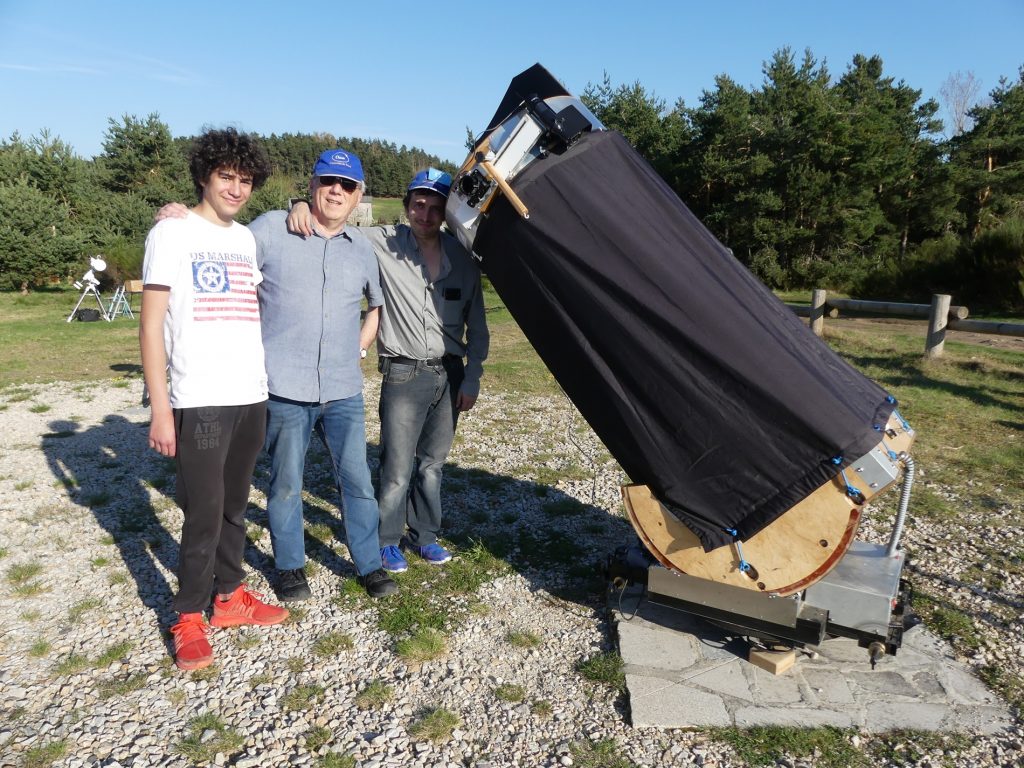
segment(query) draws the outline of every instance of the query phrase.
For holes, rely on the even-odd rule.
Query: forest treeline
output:
[[[100,155],[88,160],[77,156],[70,145],[46,132],[26,140],[16,134],[0,145],[0,290],[27,290],[79,277],[87,267],[89,255],[102,253],[109,267],[101,277],[106,283],[140,276],[144,240],[157,208],[169,201],[196,201],[186,161],[193,137],[172,137],[169,127],[154,113],[143,119],[129,115],[109,120]],[[378,140],[343,137],[320,133],[273,135],[261,138],[272,163],[273,175],[252,197],[238,219],[246,223],[266,210],[285,208],[290,197],[304,196],[313,164],[324,149],[342,146],[352,149],[363,162],[368,194],[386,197],[402,197],[409,179],[422,168],[432,165],[455,171],[453,165],[421,150]]]
[[[837,79],[807,51],[800,60],[785,48],[765,63],[761,87],[746,88],[721,74],[692,109],[679,102],[670,108],[641,84],[613,86],[609,79],[590,85],[580,97],[607,127],[622,132],[712,232],[771,288],[828,288],[868,298],[927,301],[933,292],[949,293],[972,308],[1006,311],[1024,309],[1024,66],[1013,81],[1005,79],[975,104],[963,103],[964,89],[950,93],[954,127],[945,130],[937,101],[921,99],[921,91],[884,74],[881,58],[857,55]]]
[[[837,78],[808,51],[800,58],[783,48],[765,63],[760,87],[745,87],[721,74],[692,108],[677,100],[671,107],[641,84],[590,83],[580,96],[608,128],[621,132],[734,255],[771,287],[789,289],[822,287],[864,297],[924,301],[941,291],[974,308],[1001,311],[1024,310],[1024,69],[983,95],[964,89],[950,95],[952,119],[944,126],[938,103],[903,81],[886,74],[880,57],[857,55]],[[128,115],[110,120],[101,154],[90,160],[77,157],[70,146],[46,133],[26,140],[16,135],[0,144],[0,289],[30,288],[79,274],[88,254],[103,252],[115,277],[137,274],[143,241],[156,207],[167,201],[194,198],[184,159],[191,138],[174,138],[156,114],[143,119]],[[349,146],[363,159],[370,195],[400,197],[412,173],[430,164],[454,169],[423,151],[377,140],[314,134],[264,136],[275,173],[244,210],[248,218],[283,205],[304,188],[315,156],[327,146]]]

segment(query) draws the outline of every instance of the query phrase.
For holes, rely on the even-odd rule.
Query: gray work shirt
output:
[[[407,224],[360,228],[372,244],[380,266],[380,279],[385,298],[377,341],[378,353],[383,356],[401,356],[421,360],[452,354],[466,359],[465,378],[460,390],[468,396],[478,397],[483,361],[487,358],[489,342],[479,269],[469,253],[455,238],[445,233],[441,233],[442,257],[438,279],[432,282],[412,230]]]
[[[308,238],[287,232],[285,211],[270,211],[248,224],[257,243],[257,263],[264,277],[258,292],[270,395],[307,403],[322,403],[354,396],[362,392],[359,344],[361,301],[365,297],[370,308],[383,303],[377,261],[370,243],[354,228],[348,227],[330,239],[316,233]]]

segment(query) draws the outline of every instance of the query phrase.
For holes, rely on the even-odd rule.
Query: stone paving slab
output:
[[[747,662],[748,642],[691,614],[643,601],[639,588],[617,597],[613,609],[634,727],[681,728],[719,726],[832,726],[882,732],[903,729],[996,733],[1014,723],[1008,706],[956,661],[948,645],[921,625],[906,630],[898,655],[885,657],[872,670],[866,650],[846,638],[831,639],[805,652],[799,651],[796,665],[778,677]]]

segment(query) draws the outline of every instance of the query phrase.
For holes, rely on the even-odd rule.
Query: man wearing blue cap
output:
[[[248,225],[257,243],[257,263],[263,277],[258,293],[269,393],[265,447],[272,459],[267,511],[278,578],[277,593],[282,601],[304,600],[312,596],[304,570],[305,559],[302,493],[305,458],[312,432],[316,430],[328,450],[341,499],[346,541],[361,584],[372,597],[384,597],[398,588],[382,568],[378,539],[379,512],[366,459],[365,420],[360,361],[377,332],[382,295],[377,262],[372,246],[360,232],[346,225],[346,220],[361,200],[364,178],[360,159],[344,148],[324,151],[315,163],[309,187],[312,213],[310,237],[291,235],[285,225],[286,211],[266,212]],[[173,203],[161,209],[158,218],[182,215],[185,209]],[[369,309],[360,327],[361,301],[365,298]]]
[[[341,498],[346,541],[362,585],[375,598],[394,592],[397,587],[382,569],[377,534],[379,515],[366,458],[365,423],[360,355],[376,335],[382,296],[373,248],[359,232],[345,226],[347,218],[360,201],[365,180],[359,157],[341,148],[322,152],[314,167],[310,183],[313,236],[302,238],[287,232],[284,210],[265,213],[249,225],[256,239],[260,267],[265,278],[259,292],[269,391],[266,447],[272,463],[267,508],[276,566],[279,570],[278,591],[281,600],[300,600],[311,596],[303,568],[305,562],[302,495],[305,454],[314,428],[326,445]],[[366,299],[369,310],[360,328],[361,299]]]
[[[440,231],[452,179],[447,173],[431,168],[417,174],[409,185],[403,203],[409,224],[360,229],[374,245],[385,299],[377,342],[379,368],[383,376],[379,408],[381,461],[379,494],[381,555],[384,569],[397,573],[408,569],[401,545],[430,563],[443,565],[452,556],[437,540],[442,517],[440,494],[442,468],[452,443],[459,413],[471,409],[478,398],[482,365],[488,351],[489,337],[484,310],[479,269],[466,249],[453,237]],[[305,207],[298,204],[289,217],[289,229],[308,232]]]

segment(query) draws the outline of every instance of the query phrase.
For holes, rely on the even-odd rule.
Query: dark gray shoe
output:
[[[384,597],[393,594],[398,591],[398,586],[390,577],[385,570],[381,568],[358,578],[359,583],[364,587],[366,591],[371,597],[378,598]]]
[[[299,569],[279,571],[277,593],[279,599],[284,602],[293,602],[305,600],[311,598],[311,593],[304,570],[300,567]]]

